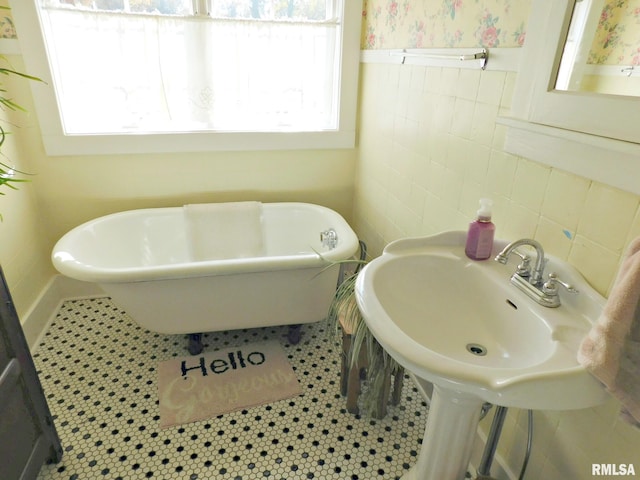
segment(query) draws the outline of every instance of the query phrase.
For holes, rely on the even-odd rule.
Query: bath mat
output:
[[[233,347],[200,355],[177,358],[159,363],[158,374],[158,386],[160,413],[160,426],[164,428],[211,418],[221,414],[296,396],[301,394],[302,390],[281,346],[276,340]]]

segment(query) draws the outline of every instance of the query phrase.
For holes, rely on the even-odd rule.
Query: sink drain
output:
[[[486,347],[482,346],[483,345],[472,343],[470,343],[466,345],[466,347],[467,351],[477,356],[484,356],[488,353]]]

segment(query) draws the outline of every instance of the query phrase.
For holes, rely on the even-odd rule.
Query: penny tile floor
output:
[[[69,479],[228,479],[232,480],[293,479],[353,480],[398,479],[414,463],[421,444],[428,408],[410,378],[406,376],[401,404],[390,407],[385,419],[375,420],[348,413],[339,391],[340,347],[328,334],[325,322],[303,325],[301,343],[292,346],[287,339],[288,327],[282,326],[208,333],[204,335],[205,352],[253,342],[275,339],[281,343],[304,391],[303,395],[189,424],[160,429],[156,379],[158,362],[177,356],[188,355],[186,335],[167,335],[150,332],[140,327],[107,297],[64,301],[33,357],[63,445],[64,453],[61,463],[42,466],[39,480]]]

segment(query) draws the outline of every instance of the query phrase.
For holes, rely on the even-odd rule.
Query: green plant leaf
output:
[[[8,98],[4,98],[0,97],[0,105],[1,105],[15,111],[19,111],[26,112],[27,110],[21,106],[17,104],[10,99]]]
[[[15,184],[20,183],[28,182],[28,179],[20,178],[15,178],[16,173],[23,175],[30,175],[0,162],[0,187],[4,186],[13,190],[18,190]],[[7,96],[7,91],[0,83],[0,108],[7,109],[14,111],[26,112],[27,110]],[[18,71],[12,68],[0,67],[0,74],[8,76],[14,75],[27,80],[34,81],[42,81],[40,78]],[[0,125],[0,148],[4,145],[8,132]],[[4,55],[0,55],[0,60],[7,64],[10,64],[8,60]],[[7,10],[10,8],[0,6],[0,9]],[[0,214],[0,221],[4,218]],[[4,192],[0,192],[0,195],[4,195]]]
[[[368,328],[357,305],[355,294],[355,286],[359,271],[347,276],[337,288],[329,308],[327,317],[329,333],[338,344],[342,341],[343,323],[347,331],[351,331],[351,343],[347,358],[350,368],[354,367],[359,358],[363,345],[366,349],[368,366],[367,371],[367,388],[361,392],[363,412],[374,418],[380,418],[380,412],[376,411],[380,407],[379,397],[383,392],[387,376],[393,375],[401,368],[396,362],[377,341]],[[347,259],[343,261],[333,262],[329,265],[354,263],[361,265],[367,264],[366,260]]]

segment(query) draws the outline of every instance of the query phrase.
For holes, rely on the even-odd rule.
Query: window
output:
[[[19,0],[12,5],[28,70],[39,76],[42,68],[40,57],[51,70],[40,76],[52,79],[48,86],[32,87],[48,154],[101,153],[241,149],[351,147],[354,142],[360,15],[360,2],[341,0]],[[22,42],[30,25],[41,25],[41,33],[32,41]],[[30,15],[40,21],[28,23]]]

